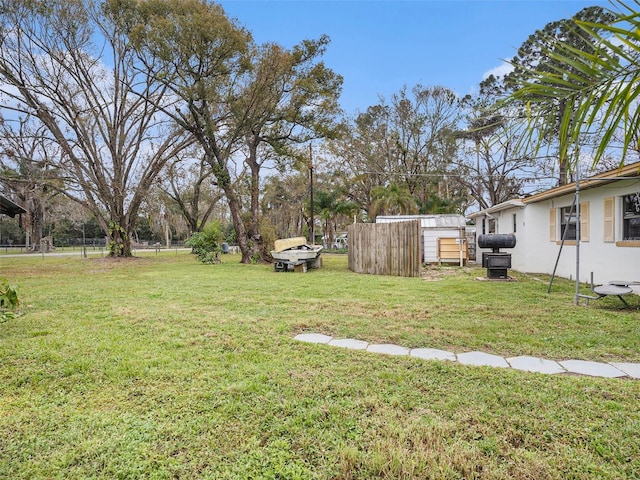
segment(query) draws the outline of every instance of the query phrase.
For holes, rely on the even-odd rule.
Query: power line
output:
[[[459,173],[424,173],[402,172],[388,172],[384,171],[362,170],[356,172],[356,174],[362,174],[394,176],[413,176],[431,178],[458,178],[466,175]],[[491,174],[489,175],[478,175],[486,178],[509,178],[509,174]],[[554,176],[546,176],[544,177],[534,177],[537,179],[554,179]]]

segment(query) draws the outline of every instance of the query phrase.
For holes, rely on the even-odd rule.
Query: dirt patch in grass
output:
[[[90,258],[89,260],[96,263],[100,264],[113,265],[127,264],[131,262],[140,262],[151,263],[149,258],[138,257],[134,256],[130,257],[114,257],[104,256],[106,257],[94,258]]]
[[[103,273],[121,266],[149,264],[152,261],[148,258],[136,257],[107,257],[91,258],[87,260],[95,267],[87,272],[93,274],[98,273]]]
[[[428,265],[422,267],[421,278],[425,281],[439,281],[445,278],[454,276],[462,274],[467,274],[470,270],[464,267],[445,267],[437,265]]]

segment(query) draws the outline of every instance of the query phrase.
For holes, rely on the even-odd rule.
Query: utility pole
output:
[[[310,230],[311,244],[314,245],[315,243],[314,222],[314,193],[313,170],[313,162],[312,149],[312,145],[310,142],[309,147],[309,164],[310,186]]]

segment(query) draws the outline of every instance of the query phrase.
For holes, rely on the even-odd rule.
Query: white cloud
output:
[[[491,69],[483,74],[482,79],[485,80],[491,75],[495,77],[502,77],[513,71],[513,67],[509,62],[504,61],[503,63],[498,66]]]

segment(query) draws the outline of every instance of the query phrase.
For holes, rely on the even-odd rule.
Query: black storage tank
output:
[[[495,250],[502,248],[514,248],[516,244],[516,236],[513,234],[483,234],[478,236],[478,246],[481,248],[491,248]]]

